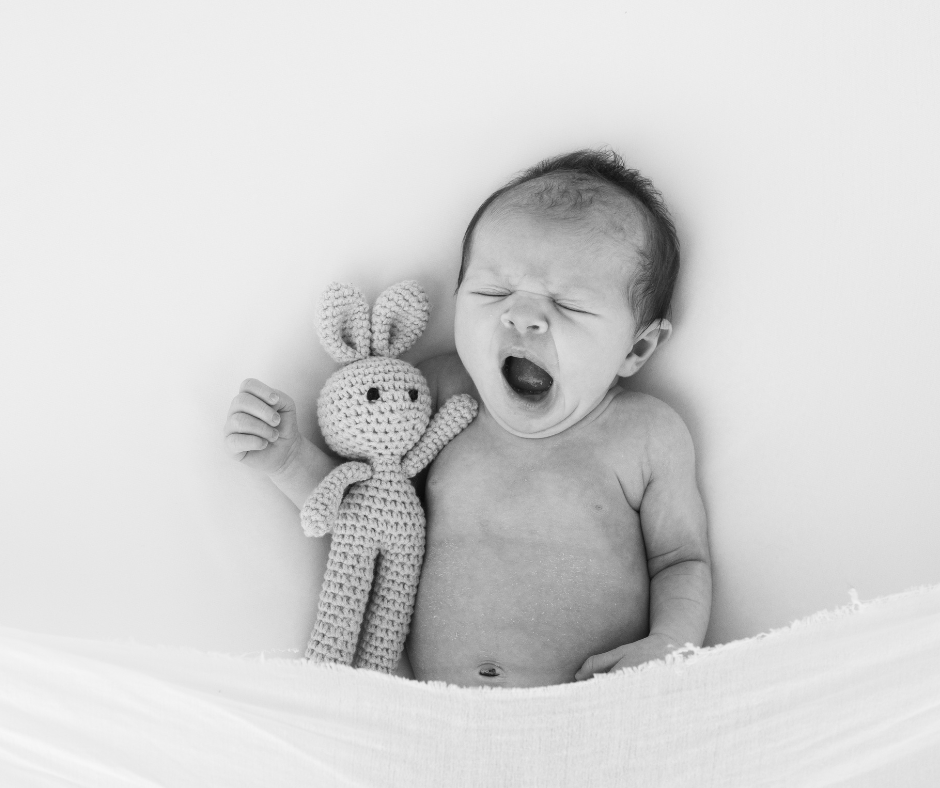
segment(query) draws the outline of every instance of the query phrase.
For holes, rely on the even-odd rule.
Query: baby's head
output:
[[[502,427],[522,437],[546,437],[571,427],[598,407],[617,378],[635,374],[672,330],[667,317],[679,264],[678,243],[672,221],[659,195],[648,180],[629,168],[612,152],[580,151],[540,162],[484,201],[467,228],[458,283],[455,328],[457,350],[488,410]]]

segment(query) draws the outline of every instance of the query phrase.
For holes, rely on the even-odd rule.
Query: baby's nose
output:
[[[536,303],[529,299],[514,301],[501,316],[502,324],[508,328],[513,328],[521,334],[532,333],[541,334],[547,331],[548,323],[544,312]]]

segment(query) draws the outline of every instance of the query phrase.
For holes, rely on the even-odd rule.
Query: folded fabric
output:
[[[940,589],[939,585],[819,614],[785,629],[571,685],[532,689],[460,688],[299,660],[245,658],[184,650],[53,637],[0,628],[0,786],[24,786],[320,786],[749,786],[935,786],[940,784]]]

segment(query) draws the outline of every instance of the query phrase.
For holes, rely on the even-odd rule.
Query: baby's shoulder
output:
[[[642,442],[653,456],[669,455],[677,451],[681,452],[692,451],[691,435],[681,416],[670,405],[655,397],[644,393],[619,389],[615,393],[605,414],[605,428],[610,434],[629,435],[635,440]]]
[[[478,399],[478,395],[471,379],[456,352],[452,352],[433,357],[416,365],[426,379],[432,398],[432,408],[435,410],[449,398],[456,394],[466,393]]]

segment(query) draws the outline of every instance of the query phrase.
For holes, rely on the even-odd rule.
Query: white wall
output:
[[[219,429],[241,378],[255,375],[295,395],[305,428],[313,435],[315,394],[333,366],[316,341],[312,311],[321,288],[336,277],[361,284],[371,298],[392,281],[415,277],[425,282],[437,311],[414,359],[451,348],[452,291],[462,230],[477,204],[514,172],[549,154],[608,143],[655,181],[673,207],[684,243],[685,266],[675,308],[677,333],[636,382],[682,412],[696,439],[715,555],[716,603],[710,643],[745,636],[846,601],[849,586],[865,598],[939,581],[940,333],[938,248],[940,103],[940,15],[932,2],[645,3],[590,1],[581,3],[4,3],[0,9],[0,251],[2,258],[0,624],[50,632],[243,652],[303,647],[314,613],[325,545],[302,537],[292,505],[222,453]]]

